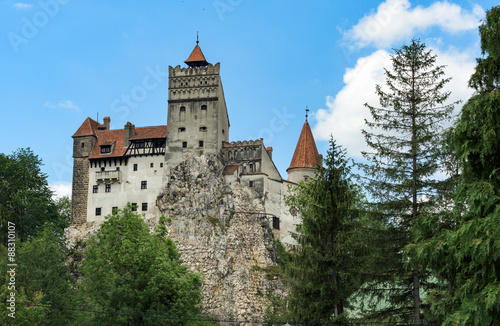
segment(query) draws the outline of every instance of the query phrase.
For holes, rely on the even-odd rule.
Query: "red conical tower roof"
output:
[[[312,132],[309,124],[307,118],[304,124],[290,165],[287,172],[291,169],[298,168],[316,168],[316,166],[321,164],[320,162],[319,155]]]
[[[197,37],[196,45],[192,52],[187,60],[184,61],[188,66],[193,67],[204,66],[208,65],[208,63],[203,54],[198,44],[199,42]]]

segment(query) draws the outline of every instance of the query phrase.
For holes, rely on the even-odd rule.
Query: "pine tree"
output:
[[[416,262],[404,259],[403,247],[412,242],[412,229],[416,220],[426,209],[435,203],[439,182],[432,177],[439,169],[441,127],[442,123],[450,117],[454,104],[445,104],[451,92],[442,90],[451,78],[444,78],[444,66],[436,65],[436,56],[418,40],[413,39],[410,44],[397,49],[392,57],[392,70],[385,69],[387,92],[378,84],[375,89],[380,101],[380,108],[365,104],[370,110],[373,121],[365,121],[370,130],[362,130],[371,151],[362,153],[369,163],[362,165],[367,178],[367,188],[371,194],[378,217],[386,226],[380,258],[377,265],[381,268],[374,274],[376,286],[383,294],[373,290],[372,295],[382,297],[389,303],[389,307],[381,312],[386,318],[413,319],[414,324],[421,324],[421,306],[420,291],[426,288],[426,273]],[[374,288],[367,285],[368,290]]]
[[[356,276],[355,270],[360,268],[356,247],[359,242],[357,231],[360,227],[360,219],[357,205],[360,201],[358,190],[351,181],[351,168],[348,164],[345,152],[331,140],[325,163],[326,167],[319,167],[315,177],[299,183],[293,190],[291,196],[286,198],[288,204],[296,208],[302,218],[301,222],[293,235],[298,244],[291,256],[291,261],[286,264],[285,269],[291,280],[291,292],[289,306],[292,315],[296,321],[305,321],[312,322],[329,321],[332,317],[339,317],[348,305],[347,300],[359,285]]]
[[[476,92],[463,107],[458,120],[449,133],[448,146],[454,150],[459,160],[459,173],[454,200],[455,208],[452,215],[444,213],[438,218],[421,221],[419,234],[434,233],[433,238],[422,237],[417,246],[413,249],[417,258],[432,269],[441,286],[432,293],[431,310],[434,316],[442,320],[444,325],[496,325],[500,319],[500,132],[500,6],[487,11],[486,19],[480,27],[481,43],[483,58],[477,59],[477,67],[469,82]]]

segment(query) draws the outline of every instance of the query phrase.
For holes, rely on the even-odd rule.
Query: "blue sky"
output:
[[[368,112],[363,103],[378,104],[374,84],[384,84],[383,67],[389,67],[391,50],[409,42],[412,37],[419,38],[438,55],[439,63],[447,65],[447,76],[454,78],[449,85],[453,100],[465,100],[472,94],[466,83],[474,68],[475,58],[480,56],[478,26],[486,10],[497,4],[493,1],[420,1],[410,0],[362,1],[298,1],[288,0],[264,1],[234,0],[124,1],[116,2],[64,0],[18,1],[0,0],[0,82],[3,125],[0,131],[2,153],[11,153],[19,147],[29,147],[42,158],[49,182],[59,194],[69,194],[72,175],[72,135],[87,117],[95,119],[111,116],[111,129],[122,128],[128,120],[138,126],[166,124],[167,78],[168,66],[183,65],[196,43],[196,32],[199,31],[200,45],[208,61],[221,64],[221,73],[231,125],[230,140],[249,140],[263,137],[266,146],[274,146],[273,158],[284,179],[303,123],[306,104],[311,111],[309,120],[320,152],[325,154],[331,133],[353,158],[359,158],[364,142],[360,132]],[[139,97],[132,94],[148,75],[156,77],[157,84]],[[123,102],[123,96],[132,96],[130,103]]]

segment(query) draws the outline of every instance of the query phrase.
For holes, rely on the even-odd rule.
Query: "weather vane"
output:
[[[305,108],[306,114],[306,120],[307,122],[308,114],[309,110],[307,104],[306,106],[306,110]]]
[[[197,39],[196,43],[198,44],[199,43],[198,30],[197,32]]]

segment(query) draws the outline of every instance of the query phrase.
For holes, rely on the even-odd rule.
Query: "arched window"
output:
[[[182,112],[186,111],[186,109],[183,105],[182,107],[181,105],[180,110]]]
[[[179,128],[178,129],[179,132],[183,132],[187,129],[185,127],[181,127]]]
[[[201,110],[207,110],[207,105],[202,105],[201,108]]]

